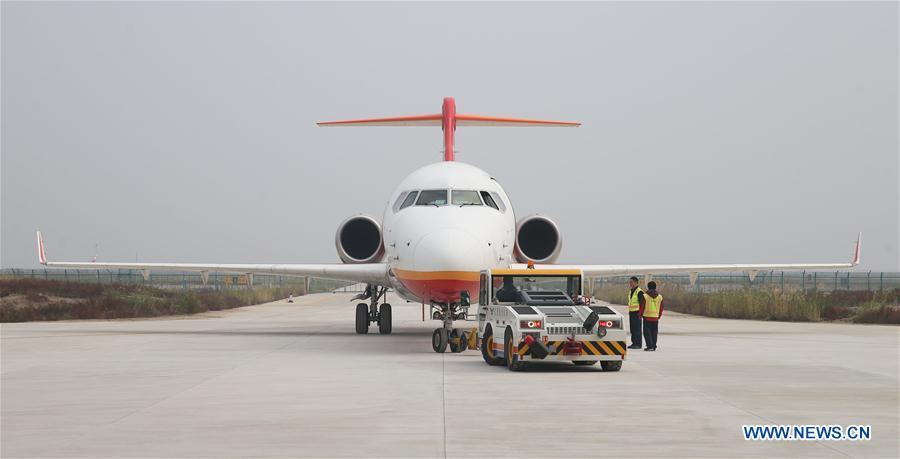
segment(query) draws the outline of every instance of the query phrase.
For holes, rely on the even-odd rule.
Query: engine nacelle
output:
[[[514,255],[519,263],[531,262],[538,263],[553,263],[558,257],[561,251],[562,241],[560,232],[556,224],[549,218],[537,215],[532,215],[523,218],[517,223]]]
[[[381,261],[384,255],[384,247],[381,227],[378,221],[368,215],[357,215],[344,220],[338,227],[335,238],[336,249],[341,260],[345,263],[372,263]]]

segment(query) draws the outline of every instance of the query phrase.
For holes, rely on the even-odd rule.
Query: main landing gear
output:
[[[378,307],[378,302],[386,296],[387,288],[372,285],[368,285],[365,292],[353,298],[353,300],[361,300],[370,299],[369,304],[363,303],[358,303],[356,307],[356,334],[367,334],[370,323],[378,323],[379,334],[390,334],[392,331],[392,309],[390,304],[385,303]]]
[[[438,353],[444,353],[449,346],[451,352],[458,353],[467,349],[469,337],[467,331],[453,327],[453,319],[466,319],[466,311],[456,305],[435,305],[435,310],[432,315],[433,320],[443,320],[443,327],[435,329],[432,336],[432,346],[434,351]]]

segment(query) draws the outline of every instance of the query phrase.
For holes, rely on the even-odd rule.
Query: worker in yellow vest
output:
[[[629,284],[630,290],[627,298],[627,302],[629,313],[629,320],[631,336],[631,343],[630,349],[642,349],[642,324],[641,320],[640,309],[644,302],[644,293],[639,286],[638,278],[633,276],[629,280]]]
[[[640,307],[640,313],[643,320],[643,330],[647,347],[643,350],[648,351],[657,351],[657,341],[659,320],[663,312],[663,297],[657,290],[657,285],[653,280],[647,283],[648,290],[644,296],[644,301]]]

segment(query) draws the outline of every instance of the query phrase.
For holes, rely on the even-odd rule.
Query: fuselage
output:
[[[413,172],[405,178],[391,195],[382,220],[386,262],[390,269],[392,286],[405,299],[427,303],[458,303],[461,291],[468,291],[473,302],[477,300],[480,270],[508,266],[512,263],[515,238],[515,215],[508,197],[500,184],[486,172],[472,165],[453,161],[446,161],[428,165]]]

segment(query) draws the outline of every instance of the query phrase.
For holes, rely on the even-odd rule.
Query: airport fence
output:
[[[353,283],[312,277],[303,277],[261,274],[242,274],[210,273],[206,283],[199,272],[151,272],[146,280],[141,270],[121,269],[116,270],[104,269],[56,269],[52,268],[26,269],[9,268],[0,270],[0,278],[29,278],[75,282],[133,284],[144,285],[167,289],[248,289],[256,287],[269,288],[279,287],[296,289],[295,294],[326,292],[353,284]]]
[[[765,289],[778,288],[783,291],[818,292],[847,291],[867,291],[878,292],[900,288],[900,272],[852,272],[848,271],[820,272],[800,272],[768,271],[758,273],[754,278],[746,273],[699,273],[693,286],[689,274],[673,274],[653,275],[652,279],[671,285],[677,285],[685,291],[710,292],[745,289]],[[617,277],[598,278],[593,281],[595,288],[613,287],[627,284],[629,276],[615,276]]]
[[[0,270],[0,278],[30,278],[78,282],[137,284],[174,289],[245,289],[253,287],[284,287],[297,286],[297,294],[335,291],[358,292],[364,290],[365,285],[327,279],[261,274],[248,275],[242,274],[209,273],[208,282],[204,283],[200,272],[151,272],[146,280],[140,270],[78,269],[58,269],[50,268],[28,269],[7,268]],[[749,288],[760,289],[777,288],[804,292],[857,291],[884,291],[900,288],[900,272],[820,272],[760,272],[753,278],[747,273],[699,273],[693,286],[689,274],[673,274],[653,275],[653,279],[672,285],[679,285],[684,291],[711,292]],[[595,288],[614,287],[627,284],[629,276],[617,276],[592,279]]]

